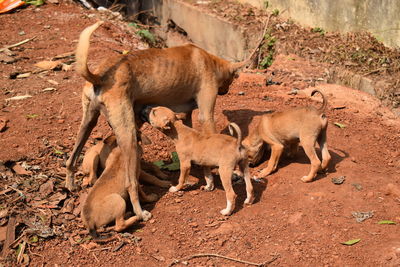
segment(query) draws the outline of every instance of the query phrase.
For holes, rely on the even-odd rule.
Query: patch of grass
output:
[[[263,5],[263,6],[266,10],[269,6],[269,1],[265,0],[264,0]]]
[[[278,16],[280,12],[278,9],[274,9],[272,12],[273,17],[274,16]]]
[[[263,69],[267,68],[272,65],[274,58],[275,46],[276,40],[277,42],[276,38],[269,33],[266,33],[264,36],[264,44],[262,48],[264,48],[261,50],[266,50],[268,51],[262,60],[259,64],[259,66]]]
[[[311,32],[318,33],[322,36],[324,36],[326,32],[325,31],[325,30],[319,27],[315,27],[311,29]]]
[[[147,29],[142,27],[136,23],[134,22],[127,23],[129,24],[127,25],[131,27],[138,30],[135,33],[140,36],[142,40],[143,40],[151,45],[155,45],[156,41],[156,39],[154,35]]]

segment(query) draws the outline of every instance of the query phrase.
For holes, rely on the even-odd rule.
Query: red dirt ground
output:
[[[214,253],[257,263],[273,261],[270,266],[400,266],[400,121],[393,113],[372,96],[346,87],[326,83],[326,66],[294,55],[279,55],[267,71],[251,71],[243,73],[232,85],[228,95],[218,97],[215,112],[218,130],[225,130],[229,120],[238,123],[245,135],[254,117],[270,110],[281,110],[302,105],[319,105],[318,97],[312,100],[307,96],[315,87],[324,92],[329,102],[326,113],[329,120],[328,135],[329,149],[333,159],[326,175],[320,175],[316,181],[306,184],[299,180],[309,170],[309,161],[302,150],[292,159],[283,158],[277,171],[266,179],[266,183],[255,183],[256,202],[250,207],[241,206],[245,196],[244,184],[237,184],[234,188],[238,195],[237,207],[231,217],[223,217],[218,213],[225,203],[225,195],[219,182],[214,192],[202,192],[197,184],[183,192],[173,194],[152,186],[146,186],[144,190],[160,194],[160,200],[155,203],[142,205],[154,215],[149,222],[139,224],[128,231],[131,235],[116,235],[118,239],[99,246],[88,240],[79,217],[79,205],[88,190],[73,194],[63,191],[65,153],[69,153],[72,148],[81,117],[80,96],[83,80],[73,71],[50,71],[30,74],[27,78],[10,79],[11,74],[35,70],[34,64],[74,50],[77,38],[82,29],[96,21],[100,14],[86,11],[75,4],[64,3],[60,5],[48,4],[39,8],[30,7],[0,16],[0,47],[13,44],[27,38],[35,39],[12,50],[17,62],[0,65],[0,122],[8,120],[6,128],[0,131],[0,244],[4,245],[4,230],[10,216],[16,216],[18,223],[16,236],[21,237],[12,248],[24,242],[31,266],[94,265],[167,266],[175,260],[199,253]],[[125,50],[134,50],[145,46],[124,23],[109,21],[93,34],[90,52],[90,66],[96,65],[105,55]],[[144,147],[144,159],[152,161],[168,158],[174,146],[169,139],[147,125],[144,130],[154,143]],[[189,265],[206,266],[239,266],[243,265],[223,259],[203,257],[189,260]],[[91,136],[88,146],[109,133],[111,133],[103,118]],[[35,235],[44,236],[43,231],[31,231],[33,221],[38,225],[51,227],[56,235],[51,238],[39,237],[38,243],[31,237]],[[373,211],[373,217],[358,224],[351,214],[356,211]],[[16,255],[15,250],[2,260],[5,265],[15,265]],[[340,243],[358,237],[362,241],[352,246],[345,246]],[[330,179],[345,175],[346,181],[340,185],[333,184]],[[5,100],[12,97],[27,94],[33,97],[22,100]],[[398,225],[379,225],[380,220],[394,220]],[[266,86],[267,78],[283,84]],[[250,170],[255,176],[265,163]],[[201,179],[199,168],[194,168],[193,175]],[[176,181],[178,172],[170,172],[171,180]],[[287,94],[294,88],[300,89],[297,95]],[[18,169],[21,165],[28,169],[27,173]],[[345,128],[338,128],[334,123],[345,124]],[[49,188],[42,185],[49,182],[55,186]],[[71,58],[63,58],[63,62],[70,63]],[[54,91],[42,91],[51,87]]]

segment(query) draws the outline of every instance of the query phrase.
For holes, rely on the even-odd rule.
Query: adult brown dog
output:
[[[290,151],[288,155],[293,156],[297,152],[299,141],[311,162],[311,169],[308,175],[301,178],[302,182],[311,182],[316,176],[318,171],[322,169],[326,169],[331,158],[327,145],[327,129],[328,121],[324,113],[327,103],[324,95],[318,89],[311,92],[311,96],[318,92],[322,97],[323,101],[322,106],[318,109],[311,106],[295,108],[286,111],[263,115],[257,126],[249,131],[249,136],[243,140],[243,145],[248,151],[250,161],[254,164],[258,163],[263,153],[261,153],[264,142],[270,145],[271,149],[271,156],[267,167],[260,172],[260,177],[266,176],[276,170],[278,163],[285,146],[289,146]],[[322,154],[322,164],[317,155],[315,149],[315,142],[318,141]]]
[[[84,174],[88,174],[88,178],[84,180],[82,184],[92,185],[96,182],[98,173],[106,168],[107,162],[109,158],[110,153],[117,147],[117,144],[115,135],[111,135],[88,149],[85,155],[83,160],[81,169]],[[165,188],[167,188],[172,184],[168,181],[161,180],[147,172],[152,172],[157,176],[163,179],[167,179],[167,175],[162,172],[153,164],[142,161],[141,164],[141,169],[139,179],[139,181],[144,182]],[[116,156],[120,157],[120,153]],[[118,163],[120,163],[120,159],[118,159]],[[139,148],[141,153],[143,151]]]
[[[74,181],[74,175],[76,162],[81,151],[92,130],[97,123],[100,112],[105,115],[115,134],[122,154],[125,182],[136,215],[145,220],[151,217],[150,213],[142,211],[138,198],[138,183],[137,178],[140,170],[137,149],[135,115],[146,104],[154,104],[167,106],[174,110],[186,107],[194,108],[191,103],[195,102],[199,109],[199,119],[203,124],[203,128],[211,132],[215,131],[214,119],[213,114],[217,94],[225,94],[239,69],[245,66],[246,62],[232,63],[217,57],[191,44],[165,49],[150,49],[138,51],[127,55],[117,55],[106,58],[93,74],[88,68],[87,63],[90,36],[99,26],[103,22],[99,22],[88,27],[81,33],[76,52],[77,72],[85,78],[86,82],[82,94],[83,116],[76,142],[71,155],[66,164],[67,173],[66,180],[66,188],[72,191],[76,188]]]
[[[247,197],[244,203],[249,205],[254,201],[253,192],[253,187],[251,181],[248,164],[248,157],[246,151],[241,144],[242,137],[240,128],[234,123],[229,123],[229,129],[232,135],[233,133],[232,127],[237,131],[238,138],[222,134],[209,134],[199,132],[183,124],[180,115],[165,107],[149,108],[147,112],[150,124],[154,127],[161,130],[166,134],[173,139],[179,157],[180,165],[180,170],[179,185],[170,187],[170,192],[175,192],[180,190],[184,187],[190,171],[191,161],[204,167],[204,173],[207,184],[204,189],[210,191],[214,189],[213,178],[210,167],[217,166],[224,189],[226,193],[227,205],[225,209],[221,210],[221,214],[226,215],[230,215],[234,211],[236,195],[232,187],[232,174],[237,164],[240,170],[244,175],[246,186]]]
[[[129,198],[128,192],[125,186],[124,170],[122,167],[122,157],[120,148],[116,144],[115,139],[112,135],[104,141],[108,143],[106,150],[109,150],[105,164],[105,168],[93,187],[89,192],[81,212],[81,217],[85,226],[93,237],[97,237],[96,229],[101,226],[108,224],[115,221],[115,230],[119,232],[124,230],[140,219],[138,215],[135,215],[125,220],[126,202]],[[148,202],[152,202],[157,200],[158,196],[155,194],[146,195],[139,185],[139,192],[141,200]],[[148,174],[142,171],[140,175],[141,180],[145,179]],[[88,165],[90,157],[85,160]]]

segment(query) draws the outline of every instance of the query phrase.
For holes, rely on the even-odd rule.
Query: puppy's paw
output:
[[[312,182],[313,179],[308,177],[309,176],[303,176],[301,179],[301,181],[306,182],[304,183]]]
[[[254,200],[254,198],[252,195],[251,197],[247,197],[245,201],[244,202],[245,205],[249,205],[253,204]]]
[[[142,213],[142,220],[145,221],[149,221],[147,220],[151,219],[152,215],[149,211],[143,210]]]
[[[214,184],[209,184],[211,185],[201,186],[200,188],[201,190],[208,191],[213,191],[214,189]]]
[[[176,188],[178,187],[172,186],[169,188],[169,192],[173,192],[172,193],[180,191]]]
[[[171,186],[171,182],[167,181],[161,181],[159,186],[162,188],[169,188]]]
[[[153,193],[149,194],[147,196],[147,202],[154,202],[158,200],[159,198],[157,194]]]
[[[232,214],[230,213],[232,213],[230,209],[224,208],[226,209],[221,210],[220,213],[225,216],[228,216]]]

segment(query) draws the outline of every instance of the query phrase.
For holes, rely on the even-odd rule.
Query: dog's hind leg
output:
[[[321,162],[318,157],[315,150],[316,137],[312,136],[308,136],[304,137],[300,136],[301,144],[306,154],[310,160],[311,162],[311,168],[309,174],[306,176],[304,176],[300,179],[304,182],[311,182],[316,176],[318,171],[321,167]]]
[[[120,232],[124,230],[132,225],[140,219],[139,216],[133,216],[125,220],[124,215],[125,217],[126,205],[125,201],[120,195],[116,194],[112,194],[108,196],[107,197],[107,208],[112,210],[105,210],[105,212],[110,212],[115,218],[115,231]]]
[[[321,169],[324,170],[327,168],[331,158],[328,148],[327,143],[327,137],[326,128],[324,129],[322,129],[318,138],[318,142],[321,150],[322,156],[322,158]]]
[[[198,94],[196,99],[199,111],[199,115],[198,116],[200,124],[201,122],[202,128],[204,133],[216,133],[216,131],[214,119],[214,108],[215,106],[217,86],[215,86],[207,85],[208,88],[203,88]]]
[[[89,137],[90,133],[96,125],[100,113],[96,105],[83,95],[82,100],[83,112],[83,116],[74,147],[72,152],[69,158],[66,163],[66,171],[67,169],[65,187],[70,191],[76,190],[76,186],[74,180],[74,175],[76,168],[76,163],[84,145]]]
[[[226,194],[227,205],[226,208],[220,211],[221,214],[226,216],[231,214],[235,207],[236,194],[235,193],[232,187],[232,181],[231,176],[232,178],[233,168],[235,166],[230,166],[224,167],[226,166],[220,166],[218,171],[219,171],[220,176],[222,184]]]
[[[244,204],[252,204],[254,200],[253,190],[253,186],[251,180],[251,178],[249,170],[249,165],[247,157],[246,158],[240,161],[239,164],[239,168],[242,173],[243,173],[246,186],[246,190],[247,196],[244,202]]]
[[[127,89],[119,87],[108,90],[115,93],[111,95],[104,93],[103,96],[103,101],[107,111],[108,120],[113,129],[114,133],[116,136],[117,142],[121,150],[125,179],[124,183],[127,191],[128,191],[135,214],[145,221],[151,218],[151,214],[147,211],[142,210],[139,200],[139,185],[140,163],[136,132],[136,128],[134,110],[130,99],[122,93],[120,95],[114,92],[126,92]]]

